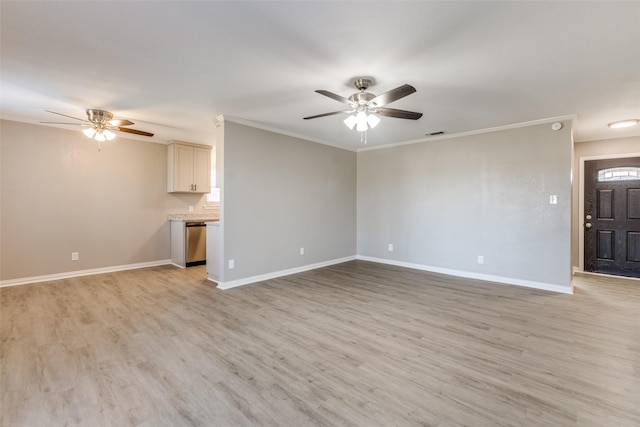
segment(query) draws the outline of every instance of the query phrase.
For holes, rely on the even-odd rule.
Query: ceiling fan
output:
[[[349,105],[350,109],[320,114],[303,118],[306,120],[346,113],[351,115],[343,121],[350,128],[365,133],[369,129],[374,127],[379,123],[380,119],[378,116],[416,120],[422,117],[422,113],[402,110],[384,107],[384,106],[416,92],[416,90],[413,86],[406,84],[396,88],[377,96],[372,93],[366,91],[373,83],[371,79],[365,78],[359,78],[354,81],[354,85],[359,91],[346,98],[326,90],[316,90],[315,92],[328,97],[342,103]],[[364,138],[360,138],[366,143],[366,133]]]
[[[92,138],[100,142],[113,139],[116,135],[111,131],[117,131],[151,137],[155,134],[126,127],[135,124],[131,121],[126,119],[113,119],[113,114],[109,111],[98,109],[86,109],[87,120],[52,111],[46,110],[47,112],[77,120],[82,123],[54,122],[42,122],[40,123],[56,124],[73,125],[87,127],[82,131],[87,137]]]

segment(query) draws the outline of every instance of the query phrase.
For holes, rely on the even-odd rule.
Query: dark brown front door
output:
[[[584,220],[585,250],[585,271],[633,277],[640,277],[640,157],[634,158],[585,161],[585,216]]]

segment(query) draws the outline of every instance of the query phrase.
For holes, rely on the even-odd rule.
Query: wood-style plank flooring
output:
[[[0,289],[1,426],[192,426],[463,426],[640,426],[640,281],[576,275],[574,296],[464,279],[360,261],[355,261],[225,291],[206,281],[203,266],[183,270],[168,266],[90,276]]]

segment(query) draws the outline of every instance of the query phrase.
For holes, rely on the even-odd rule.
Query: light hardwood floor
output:
[[[206,280],[202,266],[183,270],[166,266],[0,289],[1,426],[117,425],[166,426],[212,425],[221,426],[306,426],[311,425],[352,426],[640,426],[640,281],[577,276],[574,296],[463,279],[355,260],[343,264],[221,292]]]

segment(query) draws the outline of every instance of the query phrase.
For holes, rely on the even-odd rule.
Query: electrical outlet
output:
[[[305,251],[304,247],[301,247],[300,250],[300,255],[304,255]]]
[[[234,259],[230,259],[228,262],[228,268],[230,269],[234,269],[235,265]]]
[[[71,255],[71,260],[74,261],[78,261],[79,259],[79,252],[72,252]]]
[[[557,204],[558,202],[557,195],[550,195],[550,202],[548,203],[553,204]]]
[[[194,210],[194,207],[191,205],[189,205],[188,210],[191,214]]]
[[[482,255],[478,255],[477,258],[477,263],[480,264],[484,264],[484,257]]]
[[[394,245],[392,244],[388,244],[388,250],[389,252],[393,252],[394,248]]]

